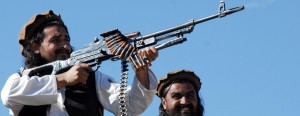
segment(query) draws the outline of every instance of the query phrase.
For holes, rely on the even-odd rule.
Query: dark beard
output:
[[[179,105],[175,107],[175,111],[171,111],[168,109],[166,109],[166,116],[194,116],[195,115],[194,112],[193,107],[190,105]],[[180,111],[184,108],[187,108],[191,111],[189,112],[182,112]]]
[[[65,60],[69,58],[71,53],[67,50],[65,49],[58,49],[60,50],[56,50],[55,52],[57,55],[55,59],[54,60],[54,61],[59,60]],[[62,55],[63,52],[64,55]]]
[[[28,66],[28,68],[32,68],[36,66],[45,65],[43,64],[50,63],[39,54],[34,54],[36,55],[31,58],[33,59],[31,65]]]

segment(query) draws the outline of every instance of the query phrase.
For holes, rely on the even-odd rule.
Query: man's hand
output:
[[[138,79],[143,86],[148,89],[150,88],[150,85],[148,77],[148,69],[150,65],[151,67],[151,62],[155,60],[158,56],[158,51],[153,47],[146,47],[138,52],[138,54],[134,55],[129,58],[129,62],[130,62],[132,66],[135,71],[138,78]]]
[[[149,69],[147,68],[152,65],[151,62],[155,60],[158,56],[158,51],[153,47],[147,47],[143,49],[139,51],[137,51],[139,52],[135,55],[130,56],[129,59],[128,59],[132,66],[135,71],[138,72],[141,70],[145,69]]]
[[[56,75],[57,81],[57,87],[60,88],[70,85],[74,85],[79,83],[84,84],[86,84],[86,81],[89,75],[89,70],[90,72],[91,68],[88,64],[83,63],[79,63],[75,65],[72,68],[65,72],[60,74]]]

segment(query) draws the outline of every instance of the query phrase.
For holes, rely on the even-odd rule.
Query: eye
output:
[[[67,35],[65,35],[65,41],[70,42],[70,37]]]
[[[58,41],[60,40],[56,37],[54,38],[53,39],[52,37],[51,42],[56,43],[60,42]]]
[[[174,94],[173,93],[172,98],[177,100],[180,99],[181,99],[182,95],[180,94]]]
[[[65,42],[69,43],[70,41],[70,39],[69,38],[65,38],[64,41]]]
[[[186,97],[189,99],[194,99],[195,98],[195,94],[191,93],[189,95],[188,93]]]

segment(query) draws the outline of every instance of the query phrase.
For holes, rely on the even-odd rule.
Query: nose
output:
[[[68,42],[61,42],[60,45],[61,48],[65,48],[66,49],[70,48],[70,43]]]
[[[186,97],[184,96],[183,96],[180,101],[180,104],[188,104],[188,101]]]

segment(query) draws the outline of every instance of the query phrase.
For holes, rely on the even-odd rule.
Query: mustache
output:
[[[188,104],[186,105],[179,105],[175,107],[176,111],[180,111],[184,108],[188,108],[191,112],[193,112],[193,108],[192,105]]]
[[[58,49],[54,52],[59,53],[66,53],[70,54],[71,51],[67,50],[68,49],[60,48],[62,49]]]

